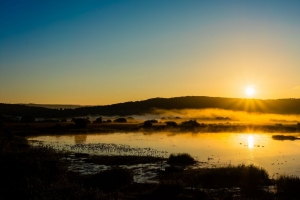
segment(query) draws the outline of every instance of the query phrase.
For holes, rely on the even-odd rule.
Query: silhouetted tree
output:
[[[152,127],[152,123],[148,121],[145,121],[143,124],[144,129],[145,128]]]
[[[195,120],[188,120],[190,121],[185,121],[180,124],[183,126],[187,126],[196,127],[201,125]]]
[[[177,123],[173,121],[169,121],[165,122],[167,126],[169,126],[176,127],[177,125]]]
[[[87,126],[87,124],[91,123],[89,119],[87,118],[74,118],[73,117],[72,122],[74,122],[74,123],[77,128],[86,128]]]
[[[158,121],[154,119],[150,120],[146,120],[143,124],[143,128],[144,126],[145,128],[148,127],[152,127],[153,122],[154,123],[158,123]]]
[[[95,123],[102,123],[103,121],[102,122],[102,117],[98,117],[98,119],[97,117],[95,121],[92,122]]]
[[[300,128],[300,123],[298,121],[297,126],[299,126]]]
[[[124,118],[117,118],[119,119],[115,119],[114,122],[122,123],[126,123],[128,121]]]
[[[145,121],[146,122],[154,123],[158,123],[158,121],[154,119],[149,120]]]

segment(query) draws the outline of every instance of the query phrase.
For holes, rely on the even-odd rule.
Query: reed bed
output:
[[[121,144],[107,143],[103,143],[75,144],[74,145],[68,144],[60,144],[53,142],[48,143],[46,144],[42,142],[36,141],[32,141],[33,146],[40,147],[52,148],[55,150],[63,152],[84,153],[95,155],[110,155],[131,156],[143,156],[162,158],[167,158],[168,156],[168,152],[166,151],[160,151],[150,148],[130,147],[130,145]]]

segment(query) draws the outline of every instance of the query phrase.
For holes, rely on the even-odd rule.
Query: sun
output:
[[[253,96],[255,93],[255,89],[253,85],[251,86],[249,86],[245,88],[245,92],[247,96]]]

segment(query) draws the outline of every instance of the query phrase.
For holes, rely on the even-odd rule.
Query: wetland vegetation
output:
[[[168,159],[153,155],[109,156],[108,155],[94,156],[87,154],[76,154],[78,159],[84,158],[84,162],[88,163],[99,164],[110,166],[108,170],[101,170],[93,174],[82,174],[68,169],[69,162],[65,158],[71,153],[67,151],[58,151],[46,146],[30,146],[25,138],[5,133],[2,129],[1,134],[1,183],[1,199],[121,199],[151,199],[155,198],[162,199],[268,199],[298,199],[300,196],[296,189],[300,187],[300,179],[295,176],[280,175],[275,178],[270,176],[267,171],[262,168],[252,165],[229,165],[221,167],[209,168],[191,168],[196,162],[194,158],[188,154],[171,154]],[[124,165],[128,165],[155,163],[159,166],[163,161],[171,164],[169,168],[163,165],[158,171],[156,179],[158,183],[140,183],[134,182],[133,169],[124,168]]]

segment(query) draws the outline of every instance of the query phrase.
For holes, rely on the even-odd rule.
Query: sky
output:
[[[142,100],[156,97],[201,96],[268,99],[291,98],[300,98],[300,2],[292,0],[271,0],[233,1],[209,0],[205,1],[187,0],[136,0],[118,1],[100,0],[96,1],[58,0],[45,1],[35,0],[0,0],[0,102],[5,103],[75,104],[86,105],[99,105]],[[247,87],[254,87],[255,93],[250,96],[245,93]]]

